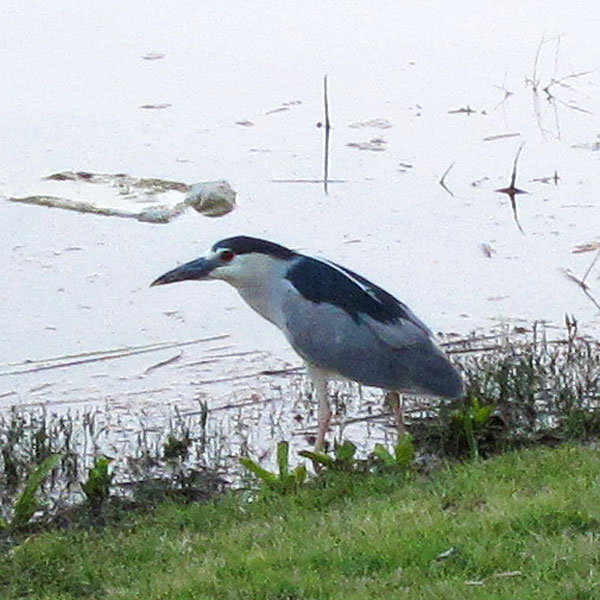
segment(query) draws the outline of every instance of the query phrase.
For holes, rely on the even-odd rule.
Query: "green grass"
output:
[[[162,504],[150,514],[128,514],[116,524],[100,528],[43,532],[22,540],[0,559],[0,598],[57,599],[90,598],[115,599],[343,599],[393,598],[428,599],[600,599],[600,454],[591,448],[567,445],[557,449],[540,448],[504,454],[488,461],[452,466],[428,476],[330,474],[324,484],[302,487],[295,495],[264,495],[244,503],[242,494],[231,494],[210,503],[186,505]],[[451,548],[457,549],[447,559],[436,558]]]

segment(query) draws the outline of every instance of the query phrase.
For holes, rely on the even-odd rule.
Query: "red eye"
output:
[[[220,259],[224,262],[229,262],[234,259],[235,254],[233,251],[229,250],[223,250],[220,254]]]

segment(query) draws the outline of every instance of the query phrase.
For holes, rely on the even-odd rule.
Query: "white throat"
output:
[[[291,284],[285,277],[289,266],[289,262],[262,254],[237,255],[233,264],[215,275],[234,286],[247,304],[264,318],[281,328],[284,323],[281,304],[287,289],[291,288]]]

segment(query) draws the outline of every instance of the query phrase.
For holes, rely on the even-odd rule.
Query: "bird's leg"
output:
[[[406,434],[407,432],[404,419],[403,396],[400,392],[390,392],[392,391],[386,393],[386,399],[391,406],[394,413],[398,435],[399,439]]]
[[[328,396],[327,386],[328,380],[322,372],[314,367],[308,366],[308,371],[313,381],[315,395],[318,401],[318,429],[315,447],[316,452],[323,452],[325,449],[325,436],[329,428],[331,417],[331,413]]]
[[[315,447],[316,451],[321,452],[325,450],[325,436],[329,428],[331,416],[331,412],[329,402],[327,391],[327,379],[320,378],[315,381],[315,391],[318,402],[318,430]]]
[[[327,395],[327,387],[326,383],[322,386],[323,390],[320,395],[319,399],[318,416],[318,430],[315,449],[320,452],[325,450],[325,436],[329,428],[331,417],[331,412]]]

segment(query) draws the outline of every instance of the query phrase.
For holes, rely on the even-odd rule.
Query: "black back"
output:
[[[387,292],[356,273],[339,265],[304,256],[294,262],[286,276],[297,290],[307,299],[319,303],[329,303],[342,309],[349,314],[358,322],[362,313],[382,323],[390,323],[400,319],[404,319],[412,322],[429,334],[425,325],[419,321],[408,307]]]

